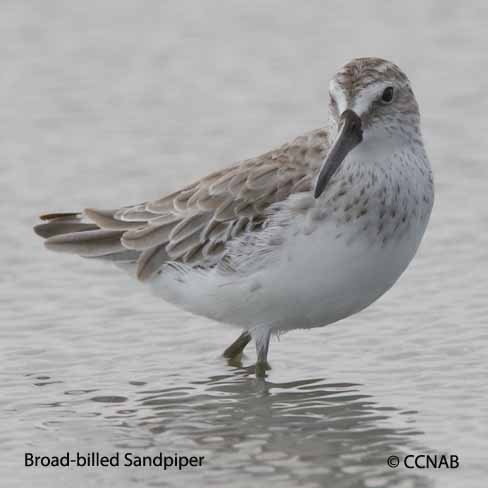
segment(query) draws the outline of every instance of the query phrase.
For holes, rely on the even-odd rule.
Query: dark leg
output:
[[[266,370],[271,369],[267,361],[267,359],[271,334],[271,329],[266,329],[263,333],[256,336],[256,347],[257,359],[255,369],[255,373],[257,378],[264,378],[266,375]]]
[[[239,356],[247,345],[251,340],[251,334],[247,331],[245,331],[224,351],[223,356],[229,359],[234,359]]]

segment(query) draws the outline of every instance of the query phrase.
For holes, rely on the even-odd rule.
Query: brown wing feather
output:
[[[326,131],[321,129],[297,138],[293,142],[254,159],[247,160],[227,169],[216,172],[181,190],[154,201],[110,211],[86,209],[83,214],[52,214],[46,216],[46,220],[53,219],[58,227],[63,220],[74,229],[89,225],[86,232],[60,232],[47,240],[48,247],[92,257],[103,256],[128,249],[138,253],[137,272],[139,279],[147,280],[167,261],[178,261],[204,267],[213,265],[221,259],[226,250],[226,245],[247,230],[261,226],[266,220],[268,206],[285,199],[293,193],[311,190],[313,179],[322,160],[326,155],[329,144]],[[95,223],[100,230],[92,230]],[[45,235],[54,235],[50,231]]]

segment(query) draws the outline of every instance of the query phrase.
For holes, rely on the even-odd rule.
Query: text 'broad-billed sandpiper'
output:
[[[162,298],[188,311],[243,328],[242,334],[223,354],[228,357],[238,357],[252,337],[255,341],[257,354],[256,375],[265,376],[270,336],[294,329],[320,327],[337,321],[362,310],[381,296],[393,285],[415,255],[428,222],[434,199],[432,172],[421,136],[419,109],[407,76],[393,63],[378,58],[360,58],[347,63],[330,81],[329,122],[328,127],[309,132],[278,148],[205,177],[184,188],[161,199],[111,210],[87,209],[81,212],[46,214],[35,228],[49,249],[110,261],[132,273]]]

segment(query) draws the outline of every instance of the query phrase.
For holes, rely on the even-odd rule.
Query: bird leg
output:
[[[230,346],[226,348],[223,354],[224,357],[230,359],[234,359],[238,357],[242,352],[247,345],[251,340],[251,335],[248,331],[244,331]]]
[[[255,341],[256,347],[257,359],[255,367],[255,371],[256,377],[261,378],[265,378],[267,370],[271,369],[267,359],[271,334],[271,329],[267,327],[264,331],[260,331],[260,333],[256,334]]]

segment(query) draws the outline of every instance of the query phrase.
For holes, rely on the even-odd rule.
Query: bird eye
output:
[[[391,102],[393,99],[394,91],[393,87],[390,86],[386,88],[385,89],[382,94],[381,100],[385,103],[391,103]]]

